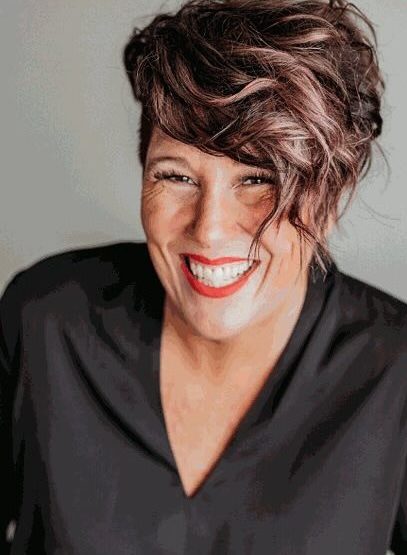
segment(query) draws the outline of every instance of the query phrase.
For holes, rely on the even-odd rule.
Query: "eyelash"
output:
[[[275,176],[272,175],[265,172],[258,172],[254,171],[256,172],[246,175],[242,176],[242,180],[245,181],[250,179],[254,180],[259,179],[264,179],[263,183],[259,183],[248,185],[252,187],[258,185],[263,185],[264,183],[273,184],[275,183]],[[163,179],[178,178],[189,177],[172,170],[167,171],[159,171],[154,173],[153,177],[158,180]],[[181,181],[183,179],[178,179]]]

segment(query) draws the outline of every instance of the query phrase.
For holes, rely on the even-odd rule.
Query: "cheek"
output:
[[[180,226],[180,216],[179,218],[180,208],[177,203],[167,197],[163,191],[156,188],[145,188],[142,193],[141,204],[141,219],[144,231],[148,237],[165,237],[169,238]]]
[[[299,237],[294,227],[288,221],[283,221],[278,229],[274,224],[270,225],[264,233],[264,238],[263,243],[272,254],[276,256],[286,257],[290,259],[295,259],[299,257],[300,245]]]
[[[274,198],[270,195],[270,191],[249,191],[241,194],[238,199],[239,203],[239,215],[237,219],[244,224],[245,229],[250,232],[250,234],[254,236],[260,226],[272,211],[275,204]],[[276,241],[280,242],[283,249],[283,244],[287,239],[287,230],[284,221],[280,227],[281,231],[279,233],[275,224],[271,224],[267,225],[265,230],[262,234],[263,242],[272,245],[276,245]]]

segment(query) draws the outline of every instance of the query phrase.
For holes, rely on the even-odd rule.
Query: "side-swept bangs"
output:
[[[170,136],[214,155],[225,155],[245,164],[267,168],[275,175],[272,209],[257,231],[251,247],[257,246],[262,233],[271,222],[278,225],[287,217],[300,235],[302,246],[304,240],[314,247],[314,258],[324,272],[331,259],[326,239],[326,228],[330,218],[339,219],[352,199],[357,184],[371,165],[372,141],[380,135],[382,126],[380,107],[384,85],[379,69],[375,50],[376,38],[371,22],[354,5],[338,0],[327,3],[322,0],[189,0],[174,14],[159,14],[143,29],[136,28],[124,50],[124,63],[135,97],[142,105],[139,157],[143,167],[153,126],[157,126]],[[340,215],[339,204],[346,193],[347,201]]]

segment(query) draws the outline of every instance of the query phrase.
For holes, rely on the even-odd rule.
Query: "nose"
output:
[[[223,242],[231,238],[233,231],[236,231],[236,227],[238,218],[238,210],[233,198],[224,191],[214,189],[202,191],[194,206],[191,221],[189,225],[189,233],[195,241],[204,247],[211,248],[214,244],[222,246]]]

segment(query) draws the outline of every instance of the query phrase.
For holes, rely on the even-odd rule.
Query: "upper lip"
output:
[[[202,263],[206,265],[219,265],[228,263],[239,262],[246,262],[248,261],[247,257],[245,258],[232,257],[228,256],[229,257],[223,257],[212,259],[210,259],[204,256],[190,253],[183,253],[183,255],[197,262]]]

